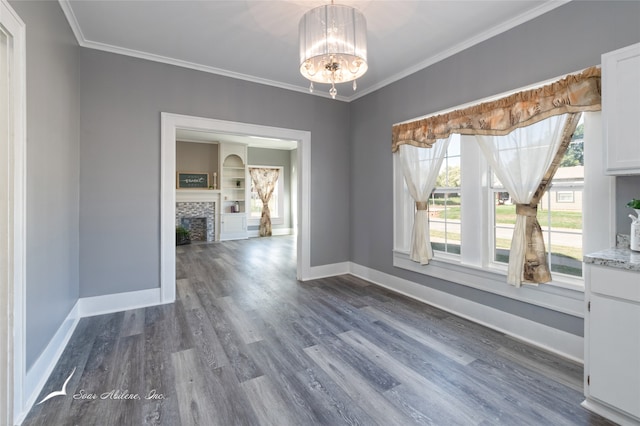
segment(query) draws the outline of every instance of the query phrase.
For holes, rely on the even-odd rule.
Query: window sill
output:
[[[582,318],[584,314],[584,287],[574,283],[555,282],[537,286],[527,285],[517,288],[506,283],[506,270],[498,267],[484,268],[461,264],[457,256],[443,256],[439,259],[434,259],[427,265],[421,265],[409,259],[408,253],[399,251],[393,251],[393,266],[436,278],[488,292],[512,299]]]

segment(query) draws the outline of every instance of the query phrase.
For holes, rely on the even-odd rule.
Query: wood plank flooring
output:
[[[64,396],[58,396],[32,408],[24,425],[371,425],[610,425],[606,420],[582,408],[582,367],[502,334],[347,275],[300,283],[295,278],[295,239],[289,236],[177,247],[177,301],[172,304],[82,319],[38,400],[61,386],[75,367]]]

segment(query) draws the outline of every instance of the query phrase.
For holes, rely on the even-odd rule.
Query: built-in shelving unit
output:
[[[246,164],[247,156],[247,146],[242,144],[220,143],[221,174],[220,178],[221,194],[221,225],[220,240],[240,239],[247,238],[247,198],[248,194],[247,189],[247,168]]]

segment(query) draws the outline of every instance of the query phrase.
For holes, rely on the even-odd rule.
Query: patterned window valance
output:
[[[596,67],[591,67],[580,73],[567,76],[559,81],[534,89],[516,93],[507,97],[447,113],[393,126],[392,137],[392,151],[396,152],[401,144],[406,144],[428,148],[439,139],[447,139],[451,133],[470,135],[505,135],[517,128],[524,127],[555,115],[587,111],[597,111],[601,109],[601,69]]]

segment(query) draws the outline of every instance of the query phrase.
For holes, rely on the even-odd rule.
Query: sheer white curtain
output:
[[[548,118],[526,127],[519,128],[504,136],[491,136],[475,135],[482,150],[495,174],[517,204],[517,212],[510,252],[507,279],[508,283],[519,287],[524,282],[531,283],[524,279],[525,271],[527,244],[531,242],[531,236],[527,239],[527,217],[531,218],[532,226],[541,229],[536,218],[536,206],[529,206],[545,174],[550,167],[562,141],[563,131],[568,116],[564,114]],[[543,237],[540,231],[539,238]],[[545,262],[547,257],[542,256]]]
[[[410,194],[416,203],[416,209],[412,232],[410,252],[411,260],[427,265],[433,257],[429,233],[428,200],[435,185],[439,171],[450,141],[450,137],[445,139],[438,140],[429,148],[420,148],[406,144],[399,146],[400,161],[405,182]]]

